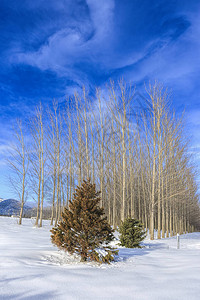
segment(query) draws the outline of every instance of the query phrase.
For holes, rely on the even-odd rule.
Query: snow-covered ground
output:
[[[78,260],[58,250],[50,243],[50,227],[46,221],[43,228],[33,228],[34,221],[29,219],[24,219],[21,228],[17,223],[17,219],[5,217],[0,217],[0,299],[30,299],[34,300],[45,299],[86,299],[120,299],[163,300],[161,299],[180,300],[195,300],[200,299],[200,233],[195,233],[184,235],[180,237],[180,250],[176,249],[177,244],[175,238],[151,241],[146,239],[144,243],[146,247],[142,249],[133,249],[119,248],[119,256],[116,262],[110,265],[98,265],[94,263],[78,263]]]

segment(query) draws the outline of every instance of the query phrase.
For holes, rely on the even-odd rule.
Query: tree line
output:
[[[193,158],[189,151],[189,144],[184,131],[184,115],[178,116],[173,110],[167,90],[156,82],[145,88],[145,95],[141,97],[132,86],[128,86],[125,82],[121,81],[116,84],[112,82],[109,86],[102,90],[96,89],[95,96],[88,95],[84,88],[80,94],[76,93],[65,104],[54,101],[50,107],[41,104],[37,107],[32,118],[25,122],[18,120],[14,130],[14,140],[13,149],[10,156],[9,164],[12,169],[11,184],[18,194],[21,203],[20,224],[23,213],[23,206],[27,198],[33,198],[37,205],[36,226],[42,226],[44,204],[48,203],[51,208],[51,224],[56,226],[61,219],[61,214],[65,205],[67,207],[75,189],[85,179],[90,178],[92,182],[96,184],[101,193],[101,204],[104,208],[109,221],[115,228],[128,217],[133,217],[141,220],[145,228],[150,230],[150,239],[154,239],[154,233],[156,228],[158,238],[172,236],[177,233],[189,232],[200,229],[200,211],[198,191],[196,180],[197,173]]]

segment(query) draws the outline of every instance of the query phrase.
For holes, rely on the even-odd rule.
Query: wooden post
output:
[[[177,249],[180,249],[180,237],[178,233],[177,234]]]

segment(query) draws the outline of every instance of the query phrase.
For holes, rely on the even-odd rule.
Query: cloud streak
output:
[[[28,51],[21,46],[17,48],[11,49],[9,63],[16,65],[23,64],[38,68],[42,71],[50,70],[54,72],[60,77],[66,77],[73,81],[76,85],[80,86],[84,83],[89,87],[96,79],[89,73],[104,74],[105,80],[114,74],[114,77],[124,76],[130,80],[139,81],[143,80],[148,77],[154,77],[168,84],[181,78],[185,80],[188,75],[191,76],[195,71],[199,72],[199,64],[198,53],[200,49],[199,38],[198,40],[200,24],[195,11],[188,11],[183,9],[179,11],[174,8],[173,14],[164,16],[157,20],[159,31],[153,27],[152,32],[146,33],[145,25],[140,24],[139,28],[141,33],[133,30],[134,36],[126,36],[127,47],[121,44],[121,29],[117,23],[116,14],[118,2],[113,0],[108,1],[106,0],[100,1],[86,0],[84,12],[80,19],[70,17],[71,22],[66,22],[66,26],[60,26],[51,34],[48,37],[38,49],[32,51]],[[59,11],[62,7],[66,7],[67,3],[72,10],[73,6],[71,2],[61,1],[61,4],[54,8]],[[131,44],[127,39],[139,41]],[[144,36],[144,40],[140,40],[140,34]],[[38,8],[38,1],[35,8],[33,4],[34,9]],[[140,18],[133,13],[133,17]],[[161,9],[155,6],[155,10]],[[137,14],[142,12],[136,10]],[[50,8],[53,4],[51,1]],[[148,22],[153,20],[147,19]]]
[[[48,37],[47,41],[36,51],[23,51],[23,49],[12,49],[12,55],[10,58],[10,64],[24,64],[36,67],[43,71],[50,70],[56,72],[60,76],[68,77],[79,85],[83,84],[86,79],[85,72],[78,66],[86,64],[92,66],[96,64],[100,66],[105,64],[104,60],[101,58],[105,56],[105,52],[111,43],[111,39],[110,36],[113,28],[112,21],[112,17],[114,6],[114,0],[104,0],[100,3],[96,1],[87,0],[87,4],[89,9],[89,13],[88,18],[80,22],[76,20],[69,25],[57,31]]]

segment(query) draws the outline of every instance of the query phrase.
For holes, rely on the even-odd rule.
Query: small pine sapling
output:
[[[143,228],[143,225],[139,220],[131,218],[126,218],[121,224],[119,228],[120,238],[119,236],[120,240],[121,246],[125,246],[127,248],[141,248],[140,243],[146,236],[146,234]]]
[[[108,223],[107,218],[104,214],[104,209],[99,207],[100,197],[100,192],[96,192],[95,184],[93,184],[88,180],[83,182],[81,186],[76,188],[73,200],[69,202],[69,210],[66,206],[62,215],[62,220],[57,227],[52,228],[52,233],[51,237],[52,243],[71,254],[77,254],[81,256],[81,261],[85,261],[89,260],[93,261],[110,263],[108,262],[114,260],[114,256],[118,254],[117,250],[112,248],[108,245],[114,238],[113,232],[115,232]]]

